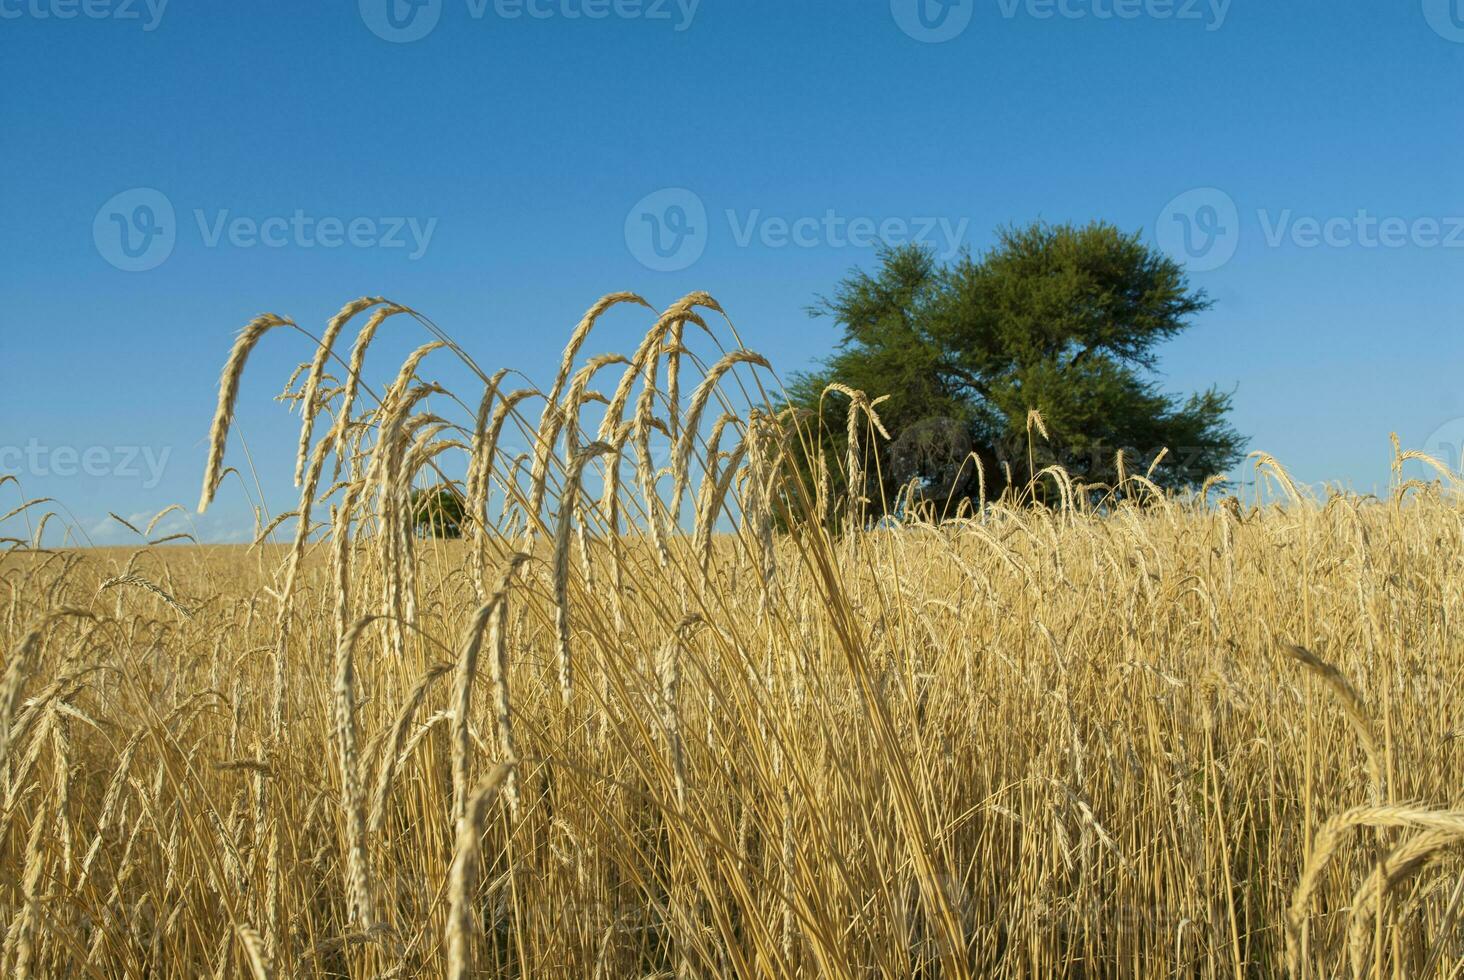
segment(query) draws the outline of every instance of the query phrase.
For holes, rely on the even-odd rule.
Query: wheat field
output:
[[[134,525],[136,548],[64,550],[11,542],[0,623],[0,923],[6,976],[175,977],[1458,977],[1464,951],[1464,781],[1460,781],[1464,515],[1456,475],[1435,463],[1432,482],[1402,479],[1405,461],[1432,462],[1396,447],[1391,495],[1315,498],[1259,453],[1253,499],[1165,495],[1134,460],[1113,488],[1074,487],[1059,470],[1043,474],[1043,493],[1008,494],[937,523],[930,505],[878,524],[866,519],[881,392],[828,391],[826,416],[782,412],[775,377],[704,293],[656,313],[630,293],[597,302],[577,325],[548,392],[485,371],[424,316],[375,297],[349,303],[318,337],[273,314],[248,323],[226,358],[200,508],[232,481],[230,430],[246,362],[258,343],[296,344],[308,360],[284,388],[302,423],[297,459],[252,462],[294,472],[300,502],[289,515],[262,515],[254,547],[191,545]],[[461,540],[415,535],[411,489],[448,484],[467,502]],[[420,332],[424,342],[382,386],[368,383],[367,352],[379,329]],[[611,312],[653,324],[631,353],[593,355],[596,322]],[[834,430],[852,449],[805,478],[791,461]],[[441,358],[471,368],[483,388],[454,394],[428,379]]]

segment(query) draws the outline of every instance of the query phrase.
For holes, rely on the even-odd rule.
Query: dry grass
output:
[[[47,552],[20,541],[0,565],[0,926],[6,976],[699,976],[1459,976],[1464,796],[1460,760],[1464,515],[1447,469],[1433,485],[1398,479],[1391,499],[1309,499],[1270,456],[1256,464],[1286,503],[1214,507],[1162,494],[1135,472],[1103,500],[1049,472],[1054,510],[995,501],[959,520],[863,532],[859,495],[877,487],[863,451],[839,461],[854,500],[827,500],[826,470],[803,487],[786,464],[791,445],[843,424],[857,448],[881,438],[875,394],[841,390],[846,417],[803,420],[771,409],[765,373],[702,293],[671,306],[630,356],[581,357],[601,314],[629,315],[645,302],[623,293],[598,302],[576,327],[548,399],[492,376],[463,404],[417,376],[436,357],[468,357],[412,311],[370,297],[347,305],[324,332],[332,345],[357,315],[369,315],[344,366],[333,350],[313,347],[287,396],[303,413],[293,540],[287,545]],[[462,542],[413,536],[407,490],[456,475],[475,515]],[[365,348],[388,316],[435,335],[377,396],[364,379]],[[228,358],[202,496],[217,488],[248,352],[281,317],[252,322]],[[511,431],[542,435],[528,455],[503,450]],[[620,376],[600,394],[594,376],[613,367]]]

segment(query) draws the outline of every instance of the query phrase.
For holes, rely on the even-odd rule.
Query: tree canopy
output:
[[[896,489],[914,479],[954,500],[977,493],[973,465],[954,478],[948,455],[976,451],[983,461],[989,498],[1009,479],[1020,488],[1047,465],[1060,464],[1080,483],[1113,483],[1117,453],[1122,449],[1131,471],[1143,472],[1162,449],[1169,450],[1151,478],[1168,489],[1197,484],[1235,464],[1245,440],[1227,422],[1232,396],[1216,387],[1183,397],[1164,392],[1155,377],[1158,346],[1190,327],[1194,316],[1212,306],[1204,291],[1191,288],[1183,268],[1166,255],[1107,223],[1056,225],[1040,223],[998,230],[996,243],[987,253],[940,265],[929,250],[909,245],[881,251],[875,272],[854,271],[809,312],[834,319],[842,333],[838,349],[818,371],[795,376],[788,393],[793,404],[814,410],[832,381],[887,399],[877,410],[895,442],[878,446],[884,506],[893,505]],[[824,445],[837,459],[844,452],[842,426],[828,425]],[[872,508],[881,509],[875,486],[869,486]]]
[[[466,521],[466,506],[462,496],[447,486],[438,485],[412,490],[411,501],[414,529],[419,537],[446,538],[456,539],[462,537]]]

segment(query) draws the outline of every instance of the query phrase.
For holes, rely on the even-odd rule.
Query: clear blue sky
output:
[[[695,288],[719,297],[746,340],[786,376],[829,351],[835,332],[803,309],[854,266],[871,264],[870,237],[922,231],[942,251],[948,234],[980,251],[1003,222],[1108,220],[1183,251],[1187,221],[1194,280],[1217,304],[1161,355],[1167,388],[1236,387],[1235,425],[1306,481],[1341,480],[1365,491],[1387,482],[1390,429],[1410,445],[1461,439],[1464,396],[1464,0],[1232,0],[975,0],[917,10],[915,0],[414,0],[216,3],[146,0],[0,0],[0,127],[9,164],[0,188],[0,470],[21,474],[27,494],[57,496],[87,531],[112,511],[128,516],[196,502],[218,372],[234,332],[257,312],[276,311],[316,329],[348,298],[380,293],[426,311],[489,369],[508,364],[545,379],[582,309],[607,290],[636,289],[660,306]],[[246,374],[239,417],[272,509],[287,510],[296,420],[270,399],[307,351],[298,337],[268,337]],[[228,485],[202,533],[222,539],[250,526],[241,492]],[[640,318],[617,318],[595,348],[627,347]],[[420,335],[386,340],[374,363],[387,372]],[[0,513],[16,501],[12,485],[0,491]]]

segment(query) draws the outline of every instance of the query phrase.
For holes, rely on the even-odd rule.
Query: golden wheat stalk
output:
[[[1294,978],[1302,975],[1301,936],[1311,898],[1325,869],[1352,831],[1362,826],[1410,828],[1446,833],[1455,836],[1464,835],[1464,812],[1431,810],[1402,806],[1360,806],[1347,811],[1327,821],[1316,836],[1285,917],[1286,956],[1289,971]]]
[[[472,489],[468,496],[467,511],[474,525],[474,552],[475,558],[474,575],[480,601],[486,600],[487,556],[485,545],[489,536],[487,508],[498,444],[504,425],[519,403],[538,394],[537,389],[525,388],[511,392],[501,398],[483,435],[481,447],[477,445],[476,439],[470,468],[473,474]],[[511,491],[505,482],[505,505],[511,496]]]
[[[209,436],[209,452],[198,509],[198,513],[203,513],[213,498],[221,477],[222,461],[229,431],[231,426],[241,377],[247,360],[254,347],[266,332],[278,326],[295,326],[292,320],[269,313],[257,317],[244,327],[237,337],[221,375],[216,409]]]
[[[569,552],[571,521],[585,466],[596,457],[614,452],[614,448],[606,443],[597,441],[588,445],[573,457],[566,473],[564,491],[561,497],[553,553],[553,585],[556,613],[556,638],[560,685],[563,704],[567,710],[571,705],[573,692],[573,664],[571,650],[571,626],[569,606]]]
[[[385,821],[387,804],[399,761],[413,721],[425,699],[428,690],[435,681],[452,670],[451,665],[435,664],[426,671],[409,692],[377,753],[377,774],[368,821],[368,828],[373,833],[381,832]]]
[[[492,682],[494,715],[500,750],[503,760],[514,766],[509,772],[504,788],[504,794],[513,817],[519,817],[521,802],[517,771],[518,753],[511,718],[511,703],[509,681],[508,631],[507,610],[508,579],[506,576],[501,591],[502,597],[497,603],[495,613],[489,624],[490,676]]]
[[[1324,661],[1303,647],[1292,644],[1283,644],[1283,651],[1304,666],[1324,683],[1332,693],[1358,738],[1365,752],[1372,799],[1375,805],[1384,801],[1385,787],[1380,751],[1375,733],[1365,711],[1360,695],[1335,666]]]
[[[342,802],[347,824],[347,876],[354,921],[367,930],[373,928],[375,921],[370,875],[370,862],[366,837],[366,817],[356,737],[355,709],[356,697],[353,653],[360,635],[377,617],[368,616],[358,619],[342,637],[337,647],[335,685],[335,719]]]
[[[551,389],[546,398],[546,407],[540,425],[543,429],[543,421],[557,402],[572,369],[579,352],[598,319],[613,306],[622,303],[633,303],[652,310],[651,304],[633,292],[616,292],[602,297],[589,308],[571,333],[569,340],[563,350],[559,369]]]
[[[1464,835],[1455,830],[1438,829],[1424,831],[1400,843],[1381,861],[1354,895],[1350,905],[1348,932],[1349,956],[1355,978],[1366,975],[1366,957],[1372,945],[1371,929],[1389,892],[1417,872],[1427,860],[1443,848],[1459,841]]]
[[[271,959],[257,932],[250,926],[242,924],[237,927],[237,933],[245,950],[246,958],[254,980],[273,980],[274,973]]]
[[[677,442],[673,465],[673,488],[670,507],[673,514],[678,513],[690,479],[691,459],[702,416],[713,394],[717,389],[724,375],[740,364],[748,364],[771,369],[766,359],[753,351],[738,349],[727,353],[714,364],[694,391],[685,418],[684,427]],[[707,459],[714,459],[716,443],[727,416],[718,419],[712,434]],[[676,401],[668,395],[671,405]]]
[[[361,329],[353,343],[342,395],[342,401],[331,432],[328,436],[332,443],[336,457],[335,476],[339,476],[342,462],[347,458],[346,448],[355,402],[360,388],[365,356],[381,325],[389,318],[397,314],[413,312],[408,308],[390,302],[375,309]]]
[[[624,372],[610,401],[597,436],[599,441],[613,441],[612,435],[624,420],[624,410],[636,381],[645,378],[654,388],[654,362],[668,333],[680,322],[692,322],[706,329],[706,324],[694,311],[696,307],[709,308],[721,312],[721,307],[707,293],[695,292],[683,297],[663,312],[651,329],[646,333]],[[646,374],[648,367],[651,374]]]
[[[537,519],[542,510],[546,493],[549,461],[562,432],[567,453],[572,457],[577,450],[578,417],[582,406],[589,400],[604,400],[602,395],[588,391],[588,385],[594,374],[606,366],[617,363],[628,363],[627,359],[618,354],[604,354],[590,359],[585,366],[575,373],[564,396],[563,403],[546,408],[536,435],[530,478],[531,489],[528,510],[531,519]]]
[[[657,665],[657,672],[660,683],[662,722],[666,735],[673,774],[675,798],[678,809],[685,809],[687,781],[685,750],[680,721],[681,658],[691,630],[704,622],[700,614],[690,614],[682,619],[663,646]]]
[[[309,366],[309,372],[301,398],[302,424],[298,445],[294,480],[296,487],[301,484],[310,445],[316,413],[316,401],[320,383],[338,335],[348,322],[358,314],[372,306],[387,302],[379,297],[363,297],[347,303],[328,323]]]
[[[530,556],[524,553],[513,553],[506,562],[500,587],[475,613],[463,637],[454,681],[452,758],[453,774],[453,814],[455,820],[461,820],[466,810],[470,776],[468,771],[471,757],[470,730],[472,694],[477,675],[477,664],[486,628],[490,619],[501,620],[511,582],[517,570]]]
[[[13,976],[18,980],[27,980],[31,975],[32,962],[35,954],[34,944],[37,922],[40,916],[40,884],[45,871],[42,842],[48,822],[38,814],[33,818],[25,853],[21,886],[22,907],[19,915],[13,919],[5,940],[5,957],[14,952]]]
[[[484,832],[488,811],[511,767],[509,763],[499,763],[474,789],[458,826],[448,886],[449,910],[446,939],[448,951],[447,977],[451,980],[464,980],[472,966],[473,952],[472,945],[478,933],[478,918],[473,911],[473,899],[480,867],[480,840]]]

